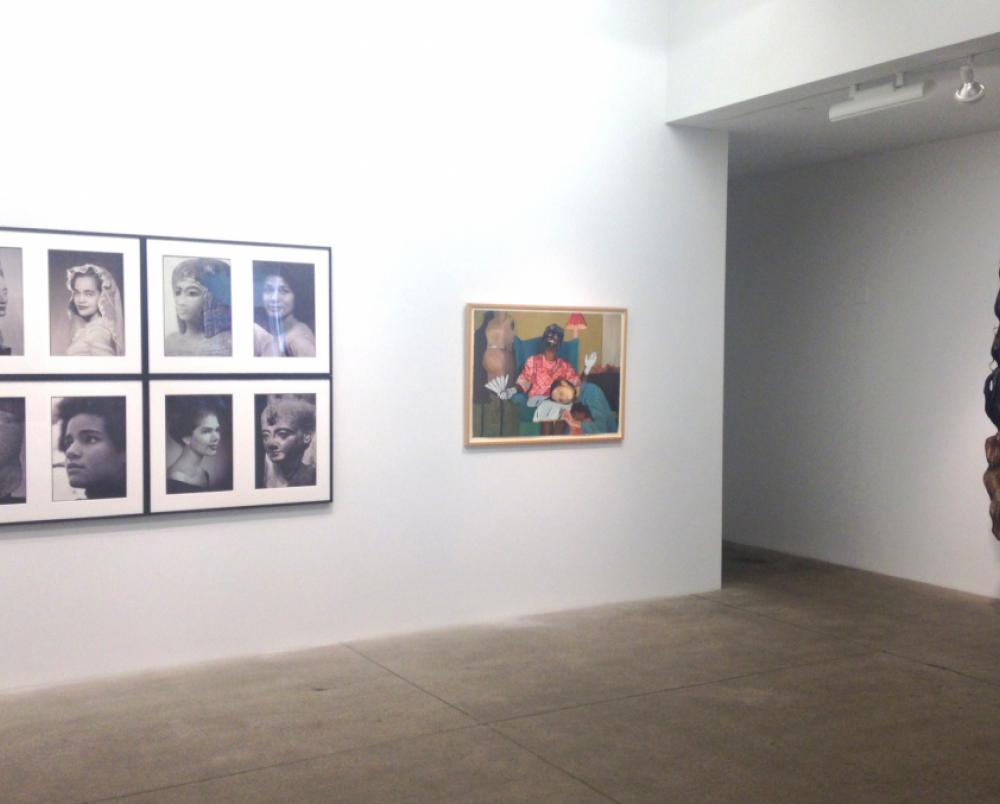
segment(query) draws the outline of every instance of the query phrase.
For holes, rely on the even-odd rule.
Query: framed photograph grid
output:
[[[0,524],[211,510],[332,501],[332,265],[328,247],[0,227]]]

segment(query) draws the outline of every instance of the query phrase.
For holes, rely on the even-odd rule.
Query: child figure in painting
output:
[[[569,410],[564,410],[561,417],[563,422],[568,426],[568,435],[584,435],[583,426],[585,423],[593,421],[591,413],[587,405],[580,402],[574,402]]]
[[[540,435],[584,435],[612,433],[617,430],[617,419],[611,409],[603,392],[597,385],[585,381],[578,388],[566,379],[558,379],[553,384],[549,398],[542,401],[536,409],[534,421],[540,423]],[[589,355],[587,360],[592,361]]]
[[[535,409],[533,420],[540,424],[540,435],[558,435],[565,434],[565,416],[570,412],[577,395],[577,389],[568,379],[558,378],[552,384],[548,399],[542,400]]]

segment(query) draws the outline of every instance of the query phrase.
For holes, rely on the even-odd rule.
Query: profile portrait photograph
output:
[[[25,481],[25,398],[0,398],[0,505],[24,503],[26,498]]]
[[[256,489],[310,486],[316,486],[316,394],[256,394],[255,399],[255,412],[259,436],[256,447]]]
[[[260,357],[314,357],[316,353],[315,322],[315,265],[300,263],[253,261],[254,308],[254,355]]]
[[[119,357],[125,354],[125,314],[123,306],[123,254],[109,253],[49,250],[50,339],[51,355]]]
[[[22,251],[18,248],[0,247],[0,356],[20,356],[24,354],[24,333],[22,271]]]
[[[177,494],[233,490],[232,396],[228,395],[166,395],[165,400],[166,442],[166,494]]]
[[[52,399],[53,437],[53,501],[109,499],[127,497],[126,402],[126,397],[88,396],[84,397],[58,397]]]
[[[230,261],[216,258],[165,256],[163,260],[164,304],[164,356],[207,356],[232,357],[231,306],[231,284]]]

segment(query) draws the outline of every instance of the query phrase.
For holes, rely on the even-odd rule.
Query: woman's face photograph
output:
[[[72,301],[79,315],[88,320],[98,312],[98,303],[100,292],[97,278],[90,275],[78,275],[73,282]]]
[[[266,412],[261,420],[261,435],[266,453],[272,462],[280,464],[287,461],[293,464],[298,463],[311,442],[311,435],[298,428],[290,416],[284,415],[278,416],[273,424],[268,423]]]
[[[286,317],[294,312],[295,294],[284,278],[275,274],[265,278],[262,296],[263,307],[266,313],[273,317]]]
[[[221,438],[220,422],[215,414],[208,414],[200,419],[192,434],[185,444],[201,457],[209,457],[217,454]]]
[[[173,287],[175,310],[177,318],[186,324],[198,326],[203,319],[204,299],[206,289],[201,283],[192,278],[181,278]]]
[[[61,447],[66,459],[66,472],[70,487],[81,488],[109,485],[119,480],[125,472],[126,455],[119,452],[108,432],[104,419],[98,415],[82,413],[72,417],[67,423]]]
[[[20,455],[24,434],[24,423],[22,418],[10,411],[0,410],[0,466],[6,466],[20,461]]]
[[[8,291],[5,276],[0,272],[0,319],[6,316],[8,296]]]

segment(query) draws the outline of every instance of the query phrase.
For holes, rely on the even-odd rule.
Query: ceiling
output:
[[[735,175],[759,174],[987,131],[1000,129],[1000,48],[977,53],[974,63],[976,78],[986,85],[986,96],[975,104],[960,104],[952,97],[959,84],[959,69],[967,60],[967,54],[956,55],[957,47],[904,61],[896,65],[880,65],[881,75],[875,75],[872,70],[823,82],[810,88],[802,87],[758,104],[720,110],[698,124],[730,131],[730,174]],[[867,84],[891,79],[894,69],[905,69],[906,83],[929,80],[935,85],[923,101],[833,123],[827,118],[830,105],[848,98],[849,85],[860,80]]]

